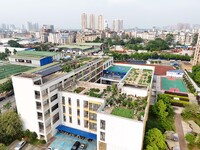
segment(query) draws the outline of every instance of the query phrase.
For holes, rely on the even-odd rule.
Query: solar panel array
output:
[[[49,75],[58,71],[62,70],[62,67],[61,69],[60,65],[56,65],[58,66],[55,66],[47,68],[44,69],[36,72],[34,73],[41,75],[43,77]]]

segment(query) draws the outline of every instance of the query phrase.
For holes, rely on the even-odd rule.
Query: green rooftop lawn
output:
[[[127,118],[133,118],[134,114],[134,111],[135,110],[126,108],[120,107],[116,108],[113,109],[111,114],[118,116],[124,117]]]

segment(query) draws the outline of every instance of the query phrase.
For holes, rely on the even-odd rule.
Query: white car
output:
[[[20,142],[16,145],[16,146],[14,150],[21,150],[22,148],[22,146],[23,148],[26,143],[26,141],[22,141]]]

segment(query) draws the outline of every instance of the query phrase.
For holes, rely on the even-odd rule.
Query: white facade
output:
[[[107,150],[140,150],[142,149],[143,141],[143,128],[144,124],[143,122],[116,116],[108,114],[100,113],[98,111],[97,124],[98,122],[97,128],[98,126],[97,135],[97,146],[99,150],[99,148],[100,142],[105,143],[106,147]],[[105,129],[106,130],[102,129],[100,124],[101,120],[105,121]],[[106,135],[104,136],[106,137],[102,137],[102,133]]]
[[[107,64],[112,65],[113,60],[112,58],[103,63],[102,64],[103,59],[98,59],[93,61],[82,67],[72,71],[68,73],[59,73],[53,74],[43,78],[39,75],[31,74],[20,74],[12,77],[13,85],[15,94],[16,104],[19,113],[24,123],[24,129],[28,129],[31,131],[35,131],[40,139],[44,139],[48,141],[57,131],[56,127],[62,123],[63,114],[61,116],[62,99],[62,95],[67,96],[65,92],[61,92],[57,89],[65,88],[70,86],[77,80],[89,81],[96,82],[100,76],[103,66]],[[75,94],[71,99],[76,99]],[[80,97],[80,101],[84,99]],[[73,111],[77,108],[75,107]],[[77,113],[72,113],[75,114]],[[95,102],[95,98],[94,99]]]
[[[166,76],[170,77],[181,78],[183,77],[184,73],[183,71],[179,71],[173,70],[175,71],[171,70],[173,71],[167,71]]]

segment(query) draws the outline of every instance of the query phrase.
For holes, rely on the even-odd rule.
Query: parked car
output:
[[[81,143],[78,141],[76,141],[72,147],[71,150],[77,150],[79,147]]]
[[[87,146],[86,144],[82,143],[81,144],[78,149],[79,150],[86,150]]]
[[[20,142],[16,145],[16,146],[14,150],[21,150],[23,146],[24,147],[26,143],[26,141],[22,141]]]

